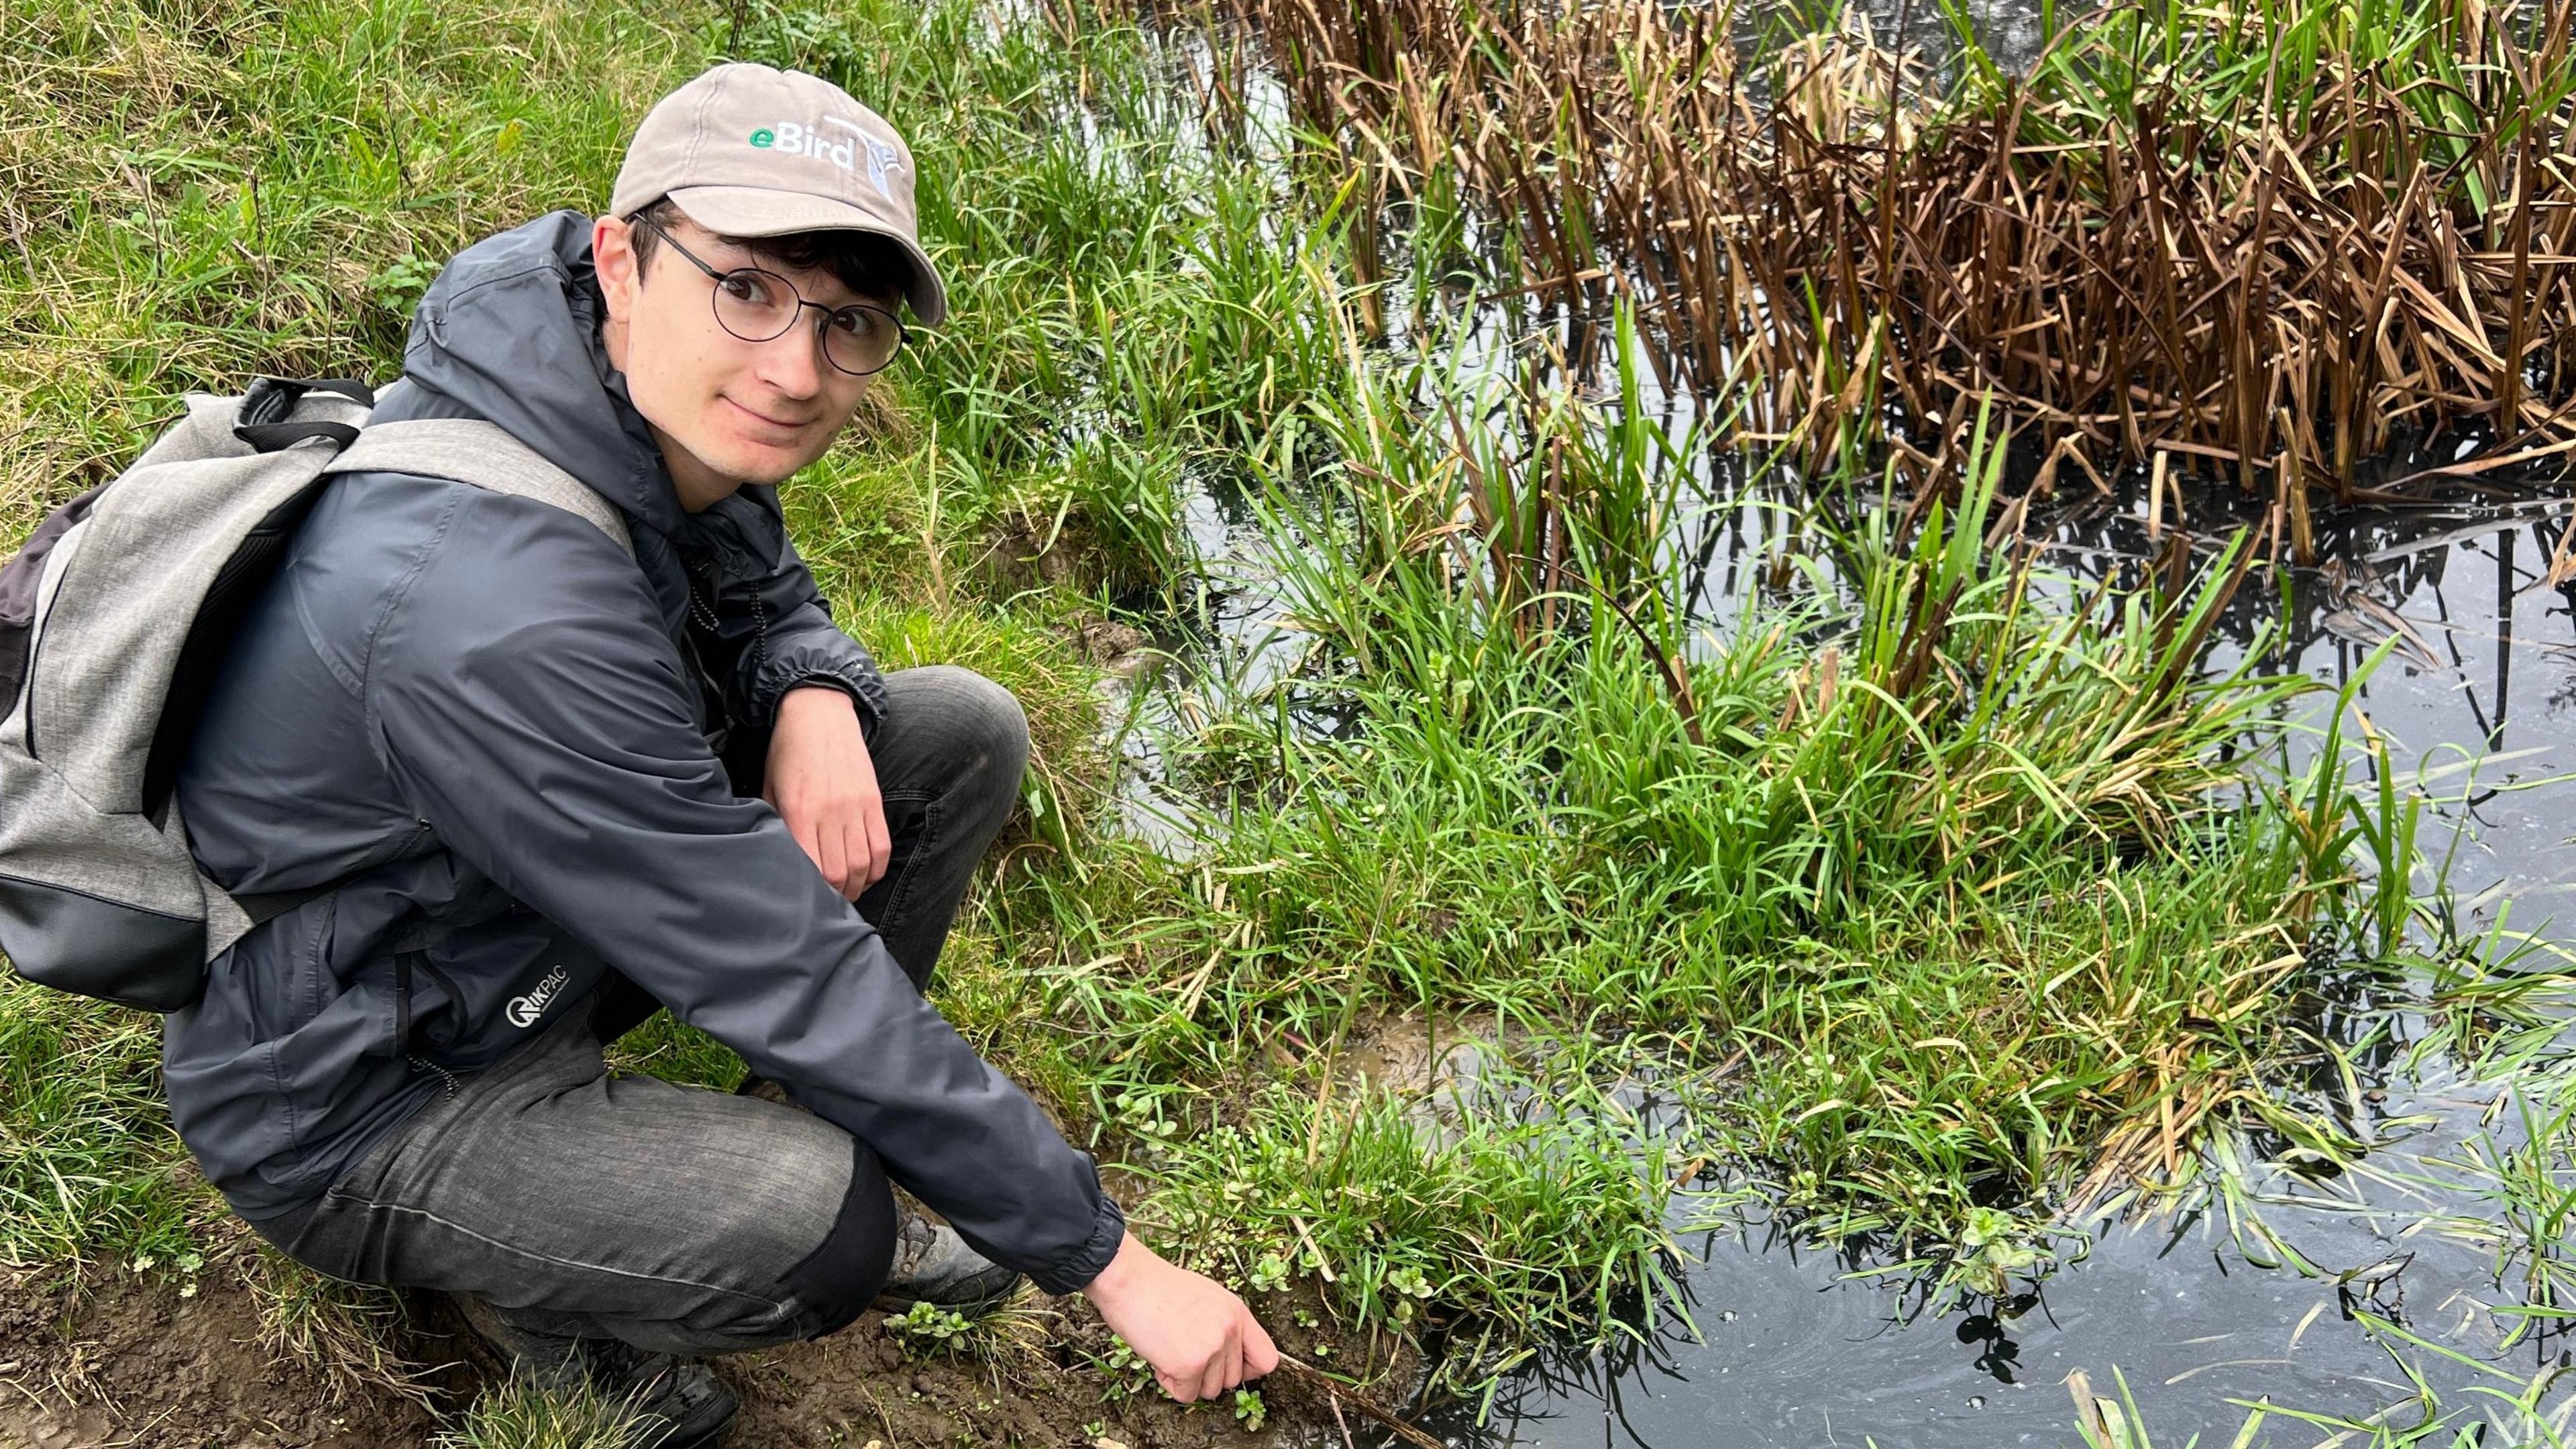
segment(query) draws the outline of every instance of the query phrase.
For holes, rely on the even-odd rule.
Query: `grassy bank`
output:
[[[2260,1113],[2328,965],[2450,1000],[2470,1034],[2501,1010],[2475,960],[2421,963],[2414,802],[2373,765],[2367,736],[2297,737],[2297,682],[2205,666],[2206,639],[2256,550],[2095,591],[2032,565],[1994,496],[2005,410],[1971,416],[1917,512],[1810,519],[1817,546],[1724,629],[1691,620],[1692,568],[1669,544],[1704,442],[1655,424],[1636,326],[1604,327],[1616,386],[1581,394],[1538,360],[1381,348],[1369,203],[1202,113],[1175,48],[1100,13],[860,0],[820,7],[288,1],[256,8],[9,0],[0,47],[0,156],[11,244],[0,248],[0,481],[13,531],[128,457],[187,388],[235,388],[252,373],[389,375],[408,308],[448,252],[553,207],[597,205],[640,106],[725,54],[816,69],[898,120],[922,159],[924,236],[949,276],[957,321],[894,370],[866,432],[786,490],[801,544],[845,620],[887,664],[968,663],[1019,692],[1039,736],[1028,818],[988,877],[943,968],[942,1009],[1111,1161],[1142,1230],[1283,1314],[1328,1315],[1370,1371],[1379,1333],[1451,1327],[1483,1344],[1452,1363],[1470,1381],[1536,1339],[1630,1333],[1667,1310],[1674,1192],[1719,1166],[1808,1226],[1973,1294],[2005,1291],[2067,1208],[2187,1162],[2210,1127]],[[0,1260],[202,1265],[220,1207],[190,1175],[159,1107],[152,1022],[0,981]],[[1275,683],[1205,677],[1159,742],[1193,816],[1168,849],[1118,834],[1088,627],[1135,599],[1197,583],[1188,508],[1240,500],[1304,644]],[[704,1038],[662,1029],[629,1062],[728,1087],[740,1063]],[[553,1411],[505,1395],[459,1433],[473,1443]],[[1882,483],[1833,449],[1846,492]]]

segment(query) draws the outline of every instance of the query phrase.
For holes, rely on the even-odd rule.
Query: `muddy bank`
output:
[[[1041,1299],[998,1329],[1003,1342],[988,1358],[913,1357],[874,1313],[828,1339],[730,1360],[722,1366],[746,1406],[727,1449],[814,1449],[879,1441],[888,1449],[919,1445],[1100,1445],[1106,1439],[1130,1449],[1181,1449],[1341,1442],[1330,1405],[1278,1377],[1257,1386],[1263,1398],[1262,1428],[1253,1430],[1224,1401],[1185,1408],[1166,1399],[1141,1369],[1114,1368],[1112,1339],[1097,1319],[1068,1299],[1060,1309]],[[1262,1314],[1287,1350],[1312,1357],[1316,1338],[1281,1311]]]
[[[324,1362],[272,1353],[261,1344],[261,1304],[240,1273],[212,1264],[192,1283],[173,1277],[104,1268],[75,1275],[25,1270],[13,1274],[0,1298],[0,1449],[81,1449],[111,1445],[155,1449],[369,1449],[426,1444],[437,1425],[423,1400],[454,1396],[471,1385],[461,1364],[426,1374],[420,1399],[377,1386],[350,1391]],[[424,1324],[410,1338],[416,1364],[455,1364],[458,1344]]]
[[[0,1283],[0,1449],[414,1449],[427,1444],[495,1379],[499,1367],[443,1304],[414,1295],[383,1339],[396,1355],[379,1368],[354,1362],[347,1346],[281,1351],[262,1317],[275,1303],[254,1286],[257,1262],[238,1247],[191,1279],[105,1267],[76,1274],[22,1272]],[[1119,1366],[1110,1334],[1079,1300],[1030,1299],[1001,1316],[970,1352],[911,1348],[874,1312],[829,1339],[721,1360],[717,1368],[744,1400],[729,1449],[1024,1445],[1181,1449],[1342,1442],[1331,1405],[1281,1379],[1262,1385],[1262,1427],[1252,1430],[1229,1402],[1185,1408],[1168,1401],[1141,1368]],[[1255,1302],[1288,1350],[1312,1357],[1322,1332],[1300,1327],[1286,1294]],[[396,1392],[385,1372],[414,1376],[415,1392]],[[1366,1349],[1345,1345],[1324,1355],[1363,1360]]]

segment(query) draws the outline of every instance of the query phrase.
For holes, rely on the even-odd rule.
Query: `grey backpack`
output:
[[[298,525],[332,474],[384,470],[447,479],[548,502],[586,517],[631,551],[624,520],[612,504],[494,425],[472,420],[411,420],[366,427],[372,391],[348,379],[301,382],[261,378],[242,397],[189,396],[186,414],[121,474],[65,504],[40,524],[0,575],[0,807],[0,948],[23,977],[50,986],[154,1011],[180,1010],[200,996],[206,964],[259,923],[332,887],[234,898],[197,870],[173,793],[198,717],[238,629],[274,574]]]

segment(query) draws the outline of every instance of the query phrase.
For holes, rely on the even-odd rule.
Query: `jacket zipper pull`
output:
[[[444,1099],[453,1099],[459,1091],[459,1079],[446,1069],[417,1055],[407,1055],[406,1060],[415,1068],[433,1073],[441,1079]]]

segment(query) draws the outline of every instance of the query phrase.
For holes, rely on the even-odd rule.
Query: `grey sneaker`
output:
[[[1000,1306],[1014,1294],[1023,1280],[1021,1274],[991,1262],[971,1248],[954,1229],[903,1207],[897,1222],[897,1241],[889,1276],[874,1305],[880,1309],[902,1310],[922,1301],[973,1316]]]
[[[612,1338],[570,1336],[540,1331],[511,1321],[479,1297],[457,1293],[452,1295],[469,1325],[496,1350],[512,1370],[553,1391],[568,1392],[587,1387],[630,1406],[631,1449],[720,1449],[738,1410],[738,1399],[703,1362],[641,1350]]]

